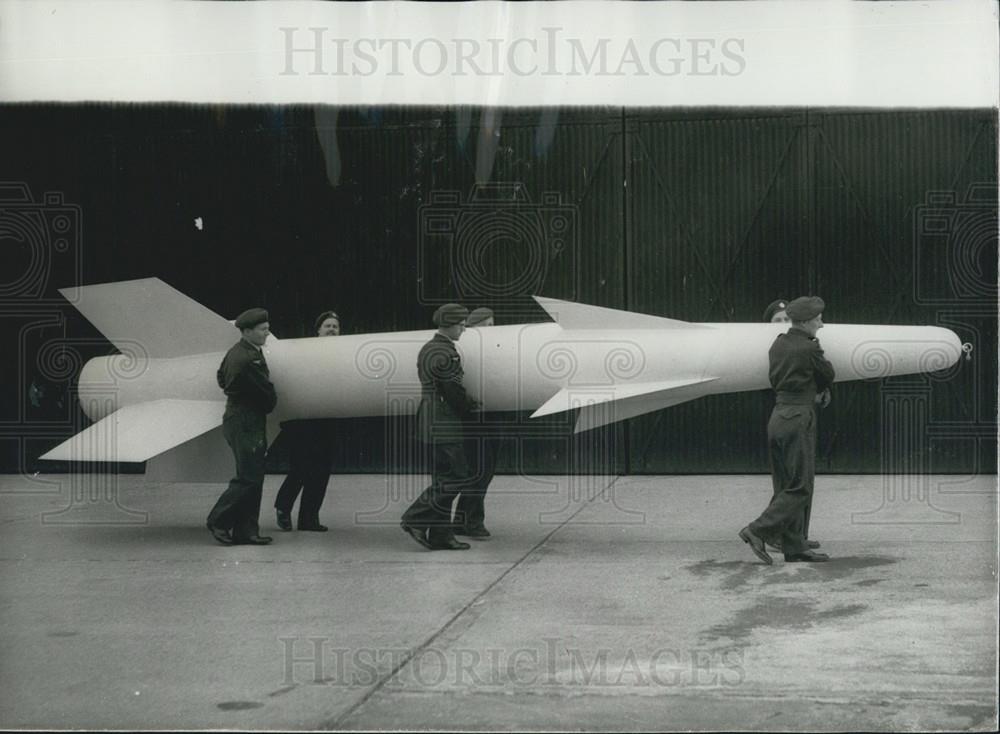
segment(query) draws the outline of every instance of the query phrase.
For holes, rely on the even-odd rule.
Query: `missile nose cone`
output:
[[[949,329],[941,327],[928,327],[932,332],[932,338],[930,338],[920,358],[920,364],[921,372],[933,372],[943,370],[951,367],[957,363],[963,354],[962,342],[956,333]]]
[[[856,340],[851,347],[851,364],[838,372],[842,379],[878,379],[899,375],[937,373],[953,367],[960,359],[963,353],[962,344],[957,334],[947,328],[934,326],[862,326],[848,332],[854,334]],[[840,332],[833,332],[839,339]],[[838,343],[833,339],[830,346]]]

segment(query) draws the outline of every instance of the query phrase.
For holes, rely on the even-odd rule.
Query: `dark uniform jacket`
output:
[[[421,400],[417,415],[417,435],[420,440],[429,443],[461,443],[463,434],[462,423],[476,406],[476,401],[468,395],[463,385],[464,372],[459,355],[454,344],[448,337],[438,333],[420,349],[417,362],[418,374],[421,385]]]
[[[234,407],[248,408],[266,414],[273,410],[277,401],[275,389],[269,378],[269,371],[262,351],[242,338],[226,354],[217,372],[217,382],[227,396],[227,409]]]
[[[800,329],[793,327],[786,333],[778,336],[769,351],[770,368],[769,373],[770,382],[775,391],[777,404],[796,405],[813,405],[817,393],[830,387],[835,378],[835,373],[832,365],[825,357],[817,339]]]

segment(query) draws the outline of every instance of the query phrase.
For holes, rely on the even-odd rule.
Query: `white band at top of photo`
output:
[[[247,2],[92,0],[0,0],[0,102],[107,101],[261,104],[380,104],[548,106],[630,106],[997,107],[999,85],[997,4],[992,0],[933,0],[929,2],[771,1],[739,2]]]

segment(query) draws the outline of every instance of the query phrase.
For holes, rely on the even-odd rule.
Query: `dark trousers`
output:
[[[808,479],[808,494],[806,504],[803,511],[802,526],[802,533],[804,541],[809,538],[809,527],[814,494],[815,460],[816,454],[817,440],[816,421],[817,411],[815,407],[813,409],[813,423],[811,428],[808,433],[808,437],[810,444],[807,450],[810,462],[810,469]]]
[[[767,540],[780,540],[784,554],[796,554],[806,549],[805,536],[813,493],[815,468],[816,420],[814,406],[776,405],[768,422],[768,441],[774,494],[767,508],[749,527],[756,534]]]
[[[209,525],[230,530],[236,542],[259,535],[259,516],[265,472],[266,444],[266,414],[251,408],[239,406],[227,406],[223,421],[223,434],[234,455],[236,467],[236,474],[209,514],[207,521]]]
[[[428,538],[431,544],[442,544],[453,536],[451,513],[452,505],[456,497],[463,491],[475,491],[463,442],[433,444],[432,483],[404,513],[402,520],[405,524],[420,529],[428,528]]]
[[[808,540],[809,536],[809,528],[814,492],[810,489],[806,503],[803,509],[802,518],[803,539]],[[815,458],[816,446],[816,431],[814,430],[809,432],[812,440],[812,446],[809,450],[809,455]],[[780,490],[772,475],[773,493],[772,498],[778,494]],[[813,486],[812,481],[809,486]]]
[[[455,525],[471,528],[483,525],[485,517],[485,498],[489,485],[494,477],[501,439],[493,436],[481,436],[466,439],[466,455],[469,463],[470,481],[470,488],[461,492],[456,503],[454,521]]]
[[[331,470],[333,441],[331,430],[324,422],[302,421],[291,421],[282,426],[289,443],[289,472],[278,491],[274,507],[290,514],[301,491],[298,519],[299,525],[317,524],[319,520],[319,511],[325,498]]]

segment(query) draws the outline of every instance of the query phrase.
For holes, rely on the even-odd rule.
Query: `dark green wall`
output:
[[[301,336],[314,314],[331,306],[341,313],[348,333],[424,328],[437,302],[458,298],[497,309],[501,323],[544,318],[526,292],[697,321],[755,321],[774,297],[817,292],[827,299],[829,321],[945,325],[976,345],[975,359],[944,376],[838,386],[835,403],[821,416],[820,471],[996,472],[996,113],[992,111],[684,110],[566,110],[219,108],[188,106],[46,106],[0,108],[0,179],[27,183],[35,196],[57,190],[82,212],[78,252],[49,262],[42,295],[6,301],[4,343],[23,345],[3,356],[5,379],[0,457],[7,472],[33,466],[33,459],[80,423],[72,404],[26,405],[26,381],[50,379],[53,394],[72,388],[70,379],[38,366],[37,354],[60,339],[82,360],[109,347],[54,291],[59,287],[156,275],[220,313],[231,315],[250,303],[268,306],[278,335]],[[502,468],[533,473],[589,472],[688,473],[765,471],[766,395],[754,394],[707,398],[573,438],[566,418],[520,425],[520,448],[506,448]],[[395,460],[407,421],[347,420],[336,466],[344,472],[413,468],[411,452]],[[521,184],[531,204],[500,206],[495,227],[480,216],[480,237],[459,241],[455,232],[429,234],[423,226],[434,213],[468,211],[467,196],[477,182]],[[454,273],[478,262],[495,288],[490,296],[462,291],[472,286]],[[5,241],[9,273],[29,266],[25,247]],[[544,233],[496,236],[512,219],[527,218]],[[557,249],[550,228],[559,212],[569,212],[570,229]],[[470,263],[455,266],[455,251],[479,246]],[[983,186],[987,203],[967,201],[974,184]],[[25,330],[49,312],[64,320]],[[453,191],[459,202],[441,203]]]

